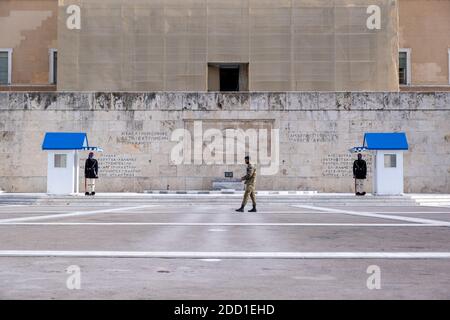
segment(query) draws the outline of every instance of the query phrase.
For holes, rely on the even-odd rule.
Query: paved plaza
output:
[[[450,299],[450,206],[420,206],[414,200],[404,197],[376,197],[356,198],[349,195],[319,195],[306,197],[294,195],[258,195],[258,213],[234,213],[240,202],[241,194],[211,195],[100,195],[96,198],[23,196],[2,194],[0,200],[0,299],[417,299],[421,298]],[[79,289],[67,285],[74,269],[79,271]],[[369,289],[368,281],[376,269],[380,287]]]

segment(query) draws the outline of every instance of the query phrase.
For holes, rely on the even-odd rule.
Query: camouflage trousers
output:
[[[255,189],[254,185],[246,185],[245,191],[242,204],[242,207],[245,207],[248,201],[249,196],[250,197],[252,201],[253,206],[256,207],[256,202]]]

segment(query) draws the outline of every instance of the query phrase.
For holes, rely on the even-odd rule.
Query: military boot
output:
[[[242,207],[240,208],[234,211],[239,212],[244,212],[244,207]]]
[[[256,206],[254,206],[251,210],[247,211],[250,212],[257,212]]]

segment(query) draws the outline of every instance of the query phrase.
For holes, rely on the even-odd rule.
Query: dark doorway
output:
[[[220,91],[239,91],[239,66],[220,66]]]
[[[208,91],[213,92],[228,91],[228,92],[232,91],[236,92],[249,90],[249,63],[239,63],[241,62],[233,63],[230,62],[226,63],[220,63],[208,62]]]

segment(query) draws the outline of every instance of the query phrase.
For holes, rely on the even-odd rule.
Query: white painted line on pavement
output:
[[[201,261],[208,262],[220,262],[223,260],[219,259],[200,259]]]
[[[364,211],[364,212],[376,214],[436,214],[450,214],[450,211]]]
[[[350,215],[367,217],[383,219],[388,219],[404,221],[423,224],[435,224],[450,227],[450,222],[430,219],[417,218],[404,216],[393,215],[379,214],[367,212],[361,212],[345,210],[314,206],[304,205],[291,205],[294,207],[302,208],[311,209],[319,211],[344,214]]]
[[[230,215],[230,213],[234,215],[239,215],[233,210],[228,209],[227,211],[217,212],[212,212],[212,208],[210,212],[202,211],[204,212],[192,212],[188,211],[187,212],[188,208],[180,208],[179,211],[172,211],[168,210],[160,211],[145,212],[141,211],[128,211],[127,214],[140,214],[144,213],[148,215],[155,214],[168,214],[172,215],[176,214],[187,215],[185,214],[193,215],[191,214],[208,215]],[[309,211],[270,211],[264,212],[258,211],[257,215],[266,214],[317,214],[317,212]],[[252,213],[241,213],[241,215],[244,214],[252,215]]]
[[[62,214],[72,211],[70,210],[51,211],[45,210],[47,211],[23,211],[13,210],[15,211],[9,210],[11,211],[0,211],[0,216],[2,215],[11,214],[15,214],[28,215],[26,214],[35,215],[41,215],[46,214],[44,215],[55,214]],[[85,210],[88,211],[92,211],[92,209],[90,210]]]
[[[0,220],[0,224],[6,224],[14,222],[33,221],[38,220],[55,219],[71,217],[75,217],[91,215],[102,213],[120,212],[122,211],[131,210],[139,208],[145,208],[154,207],[158,205],[146,205],[144,206],[127,207],[119,208],[109,209],[89,211],[79,211],[62,214],[55,214],[39,216],[35,216],[18,218],[6,219]]]
[[[450,252],[185,252],[131,251],[51,251],[29,250],[0,250],[0,257],[78,257],[82,258],[86,257],[97,258],[167,258],[190,259],[450,259]]]
[[[235,214],[234,209],[226,211],[218,212],[187,212],[185,208],[180,208],[179,211],[173,211],[169,210],[148,212],[142,211],[135,211],[127,210],[127,214],[135,214],[156,215],[160,214],[169,215],[173,215],[177,214],[182,215],[190,214],[209,215],[228,215],[231,213]],[[258,211],[257,215],[266,214],[317,214],[317,212],[311,211],[272,211],[262,212]],[[32,210],[26,211],[19,211],[15,210],[14,212],[6,211],[1,211],[0,209],[0,214],[5,213],[29,214],[40,213],[63,213],[65,212],[60,210],[56,211],[48,211],[42,210],[36,211]],[[153,205],[156,206],[161,206],[159,205]],[[247,214],[246,212],[242,214]],[[448,213],[450,214],[450,210]],[[252,213],[248,213],[249,215]]]
[[[165,222],[34,222],[13,222],[9,223],[0,223],[0,227],[3,226],[76,226],[287,226],[312,227],[316,226],[321,227],[447,227],[450,223],[439,224],[433,223],[424,224],[414,223],[337,223],[224,223],[207,223]],[[214,231],[218,229],[210,229]]]
[[[229,215],[231,212],[221,212],[217,213],[205,212],[188,212],[190,213],[182,212],[153,211],[151,212],[139,211],[135,211],[127,210],[126,215],[134,214],[157,215],[187,215],[185,214],[194,215]],[[423,211],[417,212],[413,211],[407,212],[385,211],[364,211],[373,214],[449,214],[450,216],[450,211],[445,212]],[[65,213],[65,211],[45,211],[41,210],[35,211],[22,211],[14,210],[14,212],[8,211],[0,211],[0,218],[2,214],[34,214],[44,214],[42,213],[59,215]],[[267,212],[258,212],[257,215],[276,214],[282,215],[295,214],[315,214],[315,215],[323,213],[323,214],[327,214],[326,212],[308,211],[269,211]]]

